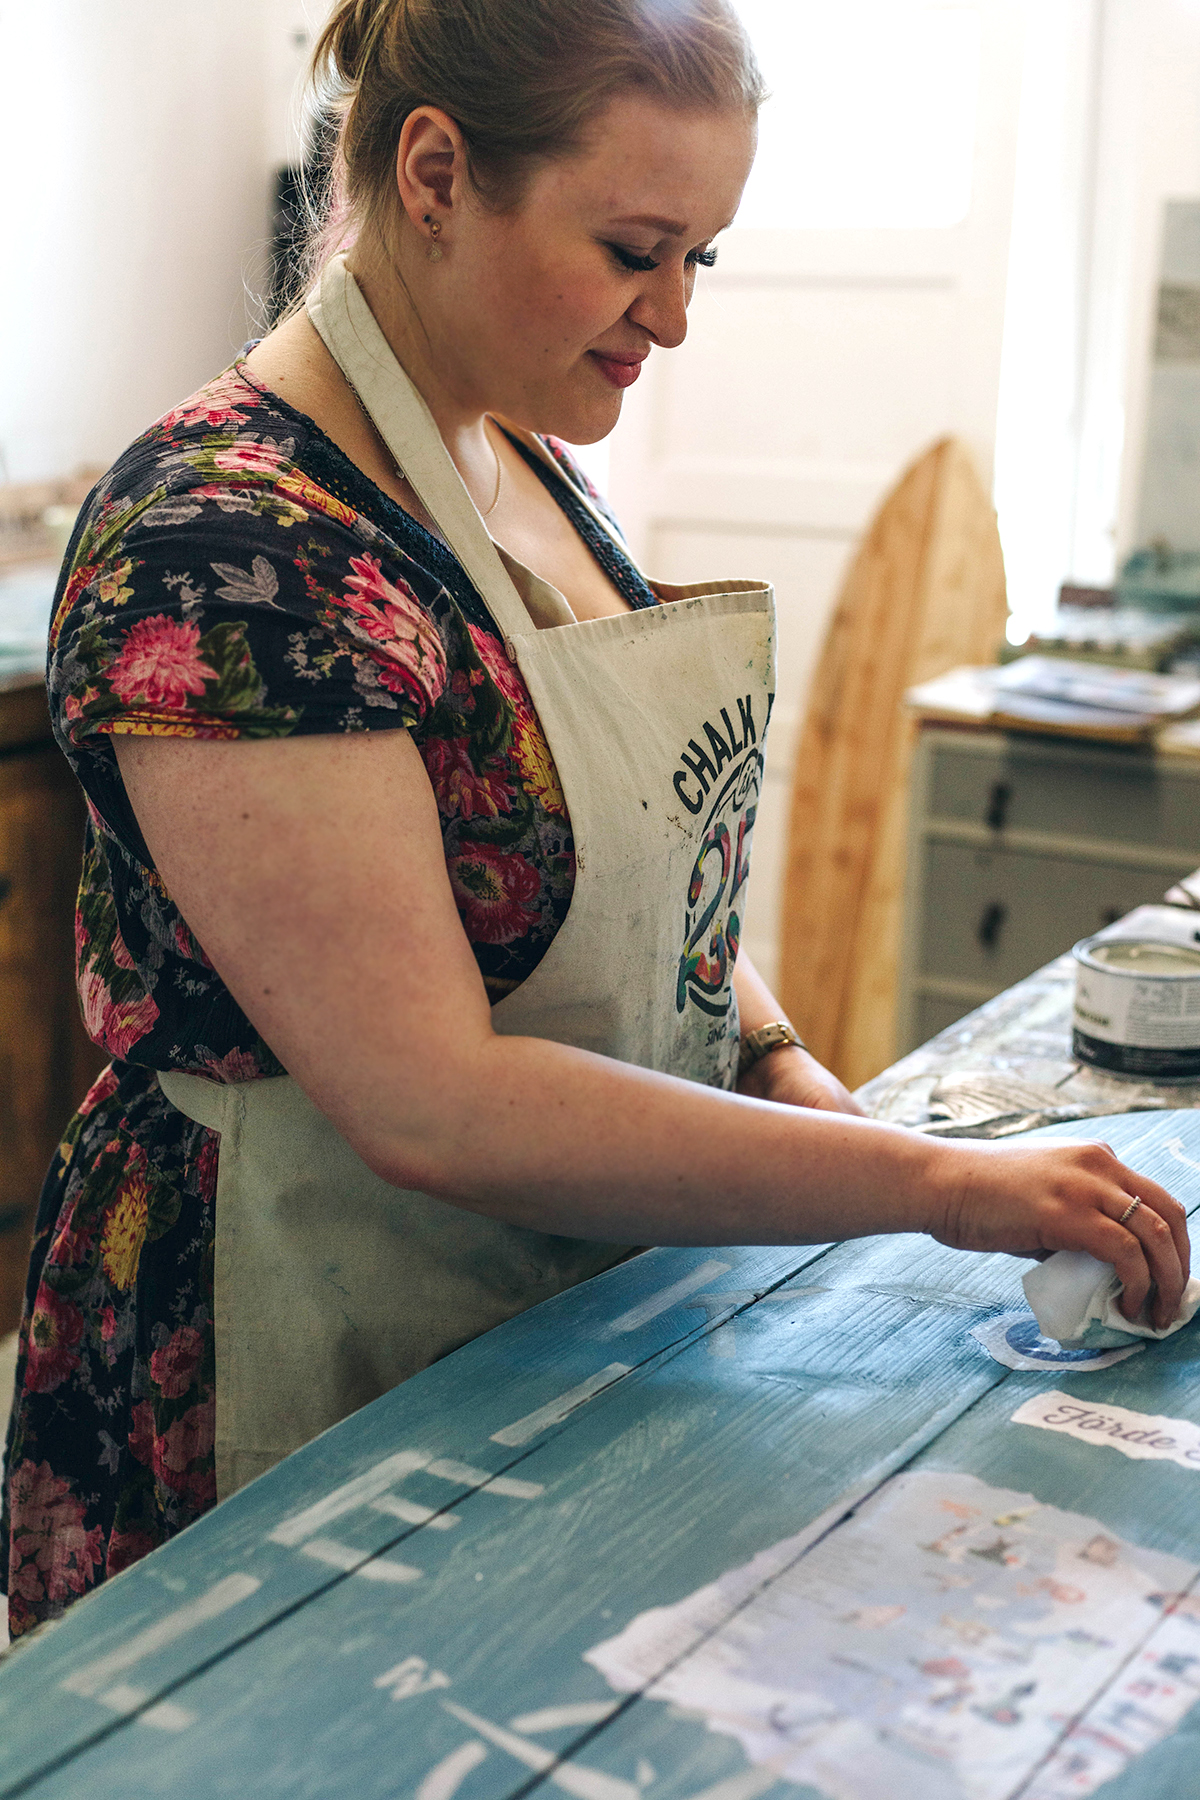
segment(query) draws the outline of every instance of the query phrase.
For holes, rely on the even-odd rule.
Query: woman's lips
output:
[[[596,351],[588,352],[605,377],[615,387],[626,388],[638,379],[642,363],[645,359],[644,354],[633,356],[619,356],[609,355]]]

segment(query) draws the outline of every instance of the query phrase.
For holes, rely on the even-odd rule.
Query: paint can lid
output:
[[[1200,977],[1200,948],[1150,940],[1120,939],[1097,940],[1093,938],[1084,940],[1073,948],[1076,960],[1099,966],[1115,974],[1139,977]]]

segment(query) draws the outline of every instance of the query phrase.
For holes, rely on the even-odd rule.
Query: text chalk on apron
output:
[[[733,1087],[740,1038],[733,981],[774,680],[774,611],[771,587],[750,582],[656,589],[662,605],[578,623],[562,595],[493,544],[420,396],[392,353],[341,255],[328,264],[307,311],[409,482],[484,601],[529,689],[565,794],[576,851],[576,879],[567,917],[534,972],[491,1010],[495,1031],[547,1039],[721,1088]],[[387,1183],[369,1169],[290,1076],[226,1085],[174,1071],[159,1074],[163,1093],[186,1115],[220,1134],[216,1207],[215,1299],[217,1492],[222,1499],[357,1408],[485,1330],[618,1261],[627,1247],[526,1230]],[[530,435],[524,440],[564,480],[545,448]]]

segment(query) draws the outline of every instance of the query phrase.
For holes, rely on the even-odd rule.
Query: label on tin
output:
[[[1076,1026],[1072,1033],[1072,1054],[1078,1061],[1114,1073],[1156,1082],[1194,1081],[1200,1078],[1200,1049],[1157,1049],[1110,1043],[1087,1035]]]
[[[1108,1043],[1154,1049],[1194,1049],[1200,1047],[1200,974],[1195,979],[1185,976],[1145,977],[1112,973],[1079,960],[1076,967],[1074,1022],[1076,1029],[1087,1036]]]

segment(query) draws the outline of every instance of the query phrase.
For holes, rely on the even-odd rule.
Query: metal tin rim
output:
[[[1076,961],[1106,976],[1121,979],[1164,981],[1200,981],[1200,961],[1194,969],[1169,972],[1160,971],[1150,972],[1120,968],[1099,960],[1091,952],[1096,942],[1143,946],[1148,948],[1191,949],[1191,947],[1174,945],[1165,940],[1146,937],[1116,939],[1095,934],[1077,942],[1072,948],[1071,954]]]

